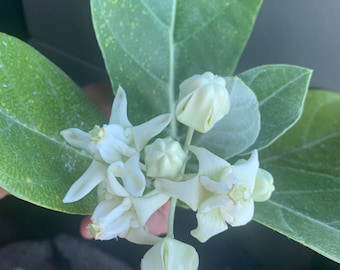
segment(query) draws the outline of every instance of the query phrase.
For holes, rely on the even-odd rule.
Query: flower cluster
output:
[[[176,109],[176,120],[188,127],[188,133],[184,145],[171,137],[157,138],[148,144],[150,140],[160,134],[173,119],[170,114],[160,115],[141,125],[133,126],[129,121],[127,115],[127,99],[124,90],[120,87],[117,92],[113,105],[109,124],[102,127],[95,126],[92,131],[86,132],[73,128],[60,132],[66,141],[74,146],[85,150],[93,156],[93,160],[89,168],[72,186],[64,198],[64,202],[73,202],[81,199],[98,185],[98,204],[91,218],[92,223],[89,227],[90,233],[97,239],[105,240],[119,237],[123,237],[135,243],[156,244],[145,256],[142,261],[142,269],[152,269],[157,263],[157,269],[198,269],[198,256],[194,248],[169,237],[162,238],[153,235],[148,231],[147,220],[171,198],[181,200],[196,212],[197,227],[190,233],[202,243],[231,226],[242,226],[252,219],[254,211],[254,201],[266,201],[274,190],[272,175],[259,167],[258,153],[255,149],[248,160],[240,160],[232,164],[204,148],[191,145],[191,138],[194,131],[205,133],[211,130],[215,124],[228,114],[230,106],[229,92],[226,88],[226,81],[221,77],[208,72],[201,75],[195,75],[184,81],[180,86],[179,100]],[[193,173],[186,173],[186,165],[190,158],[198,162],[198,170]],[[186,266],[180,268],[179,263]]]
[[[120,87],[117,92],[112,108],[111,117],[109,123],[101,128],[97,126],[90,132],[85,132],[75,128],[64,130],[60,133],[67,142],[76,147],[82,148],[93,155],[93,161],[85,173],[73,184],[64,198],[65,203],[73,202],[81,199],[98,185],[98,204],[91,218],[93,223],[89,228],[90,233],[97,239],[107,240],[118,237],[123,237],[134,243],[153,244],[159,240],[147,231],[146,222],[155,211],[168,201],[169,197],[156,191],[145,194],[146,180],[142,169],[144,165],[140,161],[140,153],[150,139],[159,134],[169,123],[171,119],[171,114],[160,115],[143,124],[136,126],[132,126],[127,117],[127,99],[124,90]]]

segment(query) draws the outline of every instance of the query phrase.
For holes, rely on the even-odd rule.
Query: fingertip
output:
[[[81,236],[85,239],[89,239],[87,240],[93,239],[93,238],[90,234],[87,228],[92,222],[90,218],[90,216],[86,216],[82,221],[80,227],[80,232]]]
[[[0,187],[0,199],[1,199],[7,196],[8,195],[10,194],[5,190]]]

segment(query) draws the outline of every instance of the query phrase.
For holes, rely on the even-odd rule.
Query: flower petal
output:
[[[159,193],[155,193],[157,194],[147,197],[149,196],[144,196],[140,198],[132,198],[132,201],[138,217],[141,224],[145,225],[147,221],[153,213],[157,211],[163,205],[169,200],[169,196]]]
[[[97,144],[97,148],[103,160],[109,164],[120,160],[124,157],[130,157],[137,152],[134,148],[129,146],[129,143],[132,143],[132,139],[127,138],[125,134],[126,130],[120,126],[116,124],[112,124],[110,125],[104,125],[105,135],[104,139],[100,140]]]
[[[228,192],[231,188],[233,183],[231,182],[233,181],[226,182],[228,181],[219,182],[212,180],[209,177],[205,176],[200,176],[200,181],[203,187],[209,191],[215,194],[227,194]],[[223,180],[225,180],[224,178]]]
[[[136,154],[126,161],[122,169],[122,180],[125,188],[132,196],[137,197],[142,196],[146,185],[146,181],[144,176],[140,168],[139,163],[139,153]]]
[[[102,163],[95,160],[93,160],[89,167],[85,172],[71,187],[65,196],[63,200],[64,203],[68,203],[77,201],[79,200],[88,194],[95,187],[101,182],[105,179],[106,175],[107,167],[107,165]]]
[[[190,270],[197,270],[199,263],[199,258],[195,248],[189,245],[174,239],[164,238],[164,239],[152,247],[144,256],[141,262],[141,270],[149,270],[153,269],[162,270],[168,270],[172,269],[183,270],[181,269]]]
[[[177,182],[165,179],[156,179],[154,183],[155,188],[160,192],[169,196],[177,198],[186,203],[189,207],[195,211],[198,209],[200,202],[207,196],[205,190],[201,187],[198,176],[196,176],[193,178],[185,181]]]
[[[202,175],[214,175],[219,171],[226,168],[227,167],[231,165],[228,162],[212,153],[204,148],[198,147],[191,145],[189,148],[190,151],[194,153],[197,158],[199,162],[199,173]]]
[[[119,124],[125,128],[127,127],[131,127],[132,126],[128,119],[127,114],[127,99],[126,94],[124,90],[121,86],[119,86],[115,96],[114,101],[112,107],[111,114],[109,122],[109,124]]]
[[[171,114],[164,114],[156,117],[140,125],[132,127],[133,131],[136,149],[139,151],[141,151],[150,139],[157,135],[164,130],[166,126],[170,123],[172,116]]]
[[[245,162],[233,165],[232,167],[232,171],[235,175],[240,181],[240,185],[241,184],[248,187],[251,191],[252,192],[254,188],[256,176],[259,168],[258,153],[255,149],[252,153],[250,158]]]
[[[89,152],[90,152],[89,147],[91,136],[88,132],[85,132],[77,128],[71,128],[63,130],[60,133],[65,140],[71,145],[75,147],[83,149]]]
[[[121,201],[119,200],[105,200],[98,204],[91,218],[93,223],[92,227],[90,224],[90,231],[96,239],[109,240],[117,237],[126,234],[129,229],[134,226],[138,227],[139,225],[137,221],[134,217],[130,209],[132,205],[129,198],[126,198]]]
[[[205,200],[200,204],[199,211],[203,213],[205,213],[211,211],[211,210],[219,207],[223,207],[230,201],[232,201],[226,196],[213,196]]]
[[[116,162],[112,164],[111,164],[108,169],[108,180],[107,187],[109,191],[116,195],[124,197],[129,196],[129,194],[123,186],[119,182],[116,177],[120,177],[121,175],[121,171],[124,165],[123,162]]]
[[[253,200],[249,200],[240,204],[234,205],[230,205],[226,207],[228,214],[232,216],[233,220],[232,221],[228,221],[229,224],[234,227],[238,226],[242,226],[246,224],[252,220],[254,212],[254,204]]]
[[[124,238],[133,243],[139,244],[152,245],[153,245],[160,241],[162,238],[159,237],[151,234],[146,231],[143,227],[138,227],[136,228],[130,228],[128,232],[125,234]]]
[[[101,221],[101,223],[105,223],[106,221],[108,224],[111,216],[111,219],[115,219],[118,215],[118,211],[120,214],[126,211],[130,208],[131,204],[132,203],[129,204],[127,199],[124,203],[121,198],[117,197],[116,199],[112,200],[105,200],[99,203],[96,207],[91,217],[92,222],[93,221]]]
[[[201,242],[205,242],[211,237],[221,232],[225,231],[228,227],[226,223],[221,216],[220,212],[218,208],[217,208],[205,213],[198,212],[196,215],[198,225],[197,228],[191,231],[191,235],[197,239]]]

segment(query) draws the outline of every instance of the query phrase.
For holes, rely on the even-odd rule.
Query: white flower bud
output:
[[[259,168],[256,177],[254,190],[253,195],[253,200],[258,202],[262,202],[268,200],[275,189],[274,185],[273,184],[273,176],[267,171],[263,169]]]
[[[164,139],[157,139],[151,144],[145,147],[145,158],[146,172],[147,176],[152,177],[175,179],[180,174],[184,164],[187,156],[181,146],[178,142],[173,140],[171,137],[168,137]]]
[[[230,103],[229,94],[227,89],[225,80],[221,77],[217,76],[210,72],[206,72],[201,75],[194,75],[180,84],[179,102],[176,108],[176,116],[178,121],[202,133],[209,131],[213,127],[215,123],[222,119],[229,111]]]
[[[189,245],[174,239],[164,238],[164,239],[151,248],[144,256],[141,262],[141,270],[149,270],[153,269],[162,270],[169,270],[173,269],[180,270],[194,270],[198,269],[199,262],[199,258],[195,248]]]

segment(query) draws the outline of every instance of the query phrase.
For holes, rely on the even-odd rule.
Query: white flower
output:
[[[117,186],[112,188],[112,192],[120,196],[126,196],[130,195],[136,197],[142,196],[145,188],[146,181],[144,175],[141,170],[139,164],[139,154],[137,153],[124,163],[120,161],[114,163],[109,166],[107,174],[111,184],[118,182],[117,177],[121,179],[124,187],[124,191],[119,189]]]
[[[256,202],[262,202],[268,200],[271,196],[272,192],[276,189],[273,183],[274,181],[273,177],[270,172],[267,171],[261,168],[259,168],[257,172],[255,181],[255,185],[252,198]],[[243,159],[236,161],[235,165],[238,164],[242,164],[246,162],[247,161]]]
[[[203,148],[190,146],[190,150],[195,154],[199,162],[199,171],[198,175],[186,181],[180,182],[175,182],[163,179],[159,179],[155,181],[155,185],[156,189],[165,194],[176,197],[184,202],[195,211],[198,210],[196,217],[199,226],[190,233],[200,241],[204,242],[212,236],[217,234],[227,229],[227,223],[233,226],[240,226],[245,224],[251,220],[253,216],[254,208],[253,194],[256,176],[259,166],[257,151],[253,151],[249,160],[241,164],[231,165],[226,161]]]
[[[185,163],[187,156],[181,146],[178,142],[173,140],[171,137],[168,137],[164,139],[156,139],[152,144],[145,146],[145,158],[146,172],[147,176],[153,177],[164,178],[176,179],[180,174]]]
[[[121,238],[125,238],[131,242],[142,244],[154,244],[161,239],[147,232],[146,223],[152,214],[158,210],[164,203],[168,201],[169,196],[154,192],[139,198],[134,197],[129,195],[129,192],[120,183],[116,177],[111,177],[99,185],[98,192],[99,203],[91,217],[92,223],[88,228],[91,235],[96,239],[107,240],[119,237]]]
[[[160,270],[194,270],[198,269],[199,262],[199,258],[195,248],[189,245],[174,239],[166,238],[159,242],[150,249],[144,256],[141,262],[141,270],[153,270],[155,269]]]
[[[70,188],[63,201],[66,202],[74,202],[84,197],[97,185],[104,180],[107,168],[111,164],[118,162],[124,163],[132,157],[136,157],[150,139],[160,133],[169,123],[171,119],[171,114],[164,114],[156,117],[143,124],[136,126],[132,126],[127,117],[127,100],[125,92],[121,87],[119,87],[114,100],[109,124],[102,127],[97,126],[88,133],[76,128],[72,128],[61,131],[61,134],[68,143],[74,146],[85,150],[92,154],[94,159],[89,168]],[[133,191],[128,188],[132,195],[139,196],[143,193],[145,186],[145,182],[141,183],[137,190]]]
[[[226,82],[222,77],[217,76],[210,72],[206,72],[201,75],[195,75],[187,79],[180,84],[179,102],[176,108],[176,116],[178,121],[202,133],[209,131],[217,121],[221,120],[229,111],[230,103],[228,90],[226,88]]]
[[[114,100],[109,124],[102,127],[97,126],[88,133],[87,133],[76,128],[72,128],[61,131],[61,134],[67,142],[76,147],[81,148],[97,156],[107,163],[110,164],[116,161],[124,160],[141,151],[149,140],[161,132],[169,123],[171,119],[171,114],[164,114],[156,117],[143,124],[136,126],[132,126],[127,117],[127,101],[126,94],[123,88],[119,87]]]

